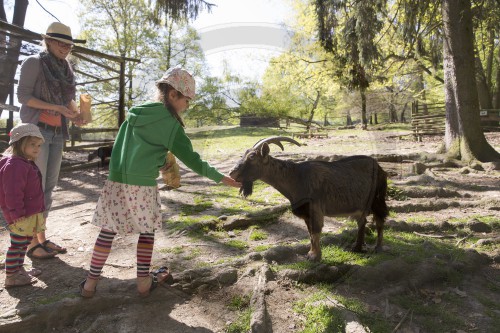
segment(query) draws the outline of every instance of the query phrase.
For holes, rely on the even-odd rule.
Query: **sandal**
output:
[[[6,277],[4,286],[6,287],[4,288],[10,288],[24,286],[31,285],[37,282],[39,280],[35,277],[23,274],[19,271],[7,277]]]
[[[20,270],[20,273],[26,275],[33,276],[31,277],[36,277],[42,274],[42,270],[35,268],[33,268],[28,271],[27,272],[23,266]]]
[[[81,296],[85,298],[91,298],[95,295],[96,291],[96,288],[92,291],[85,289],[84,287],[87,280],[85,278],[79,285],[79,291]]]
[[[57,254],[58,253],[47,248],[43,245],[41,244],[37,244],[27,251],[26,255],[30,258],[33,259],[47,259],[54,258]],[[34,251],[39,248],[43,249],[46,253],[47,254],[42,255],[38,255],[34,254]]]
[[[44,247],[45,248],[57,252],[55,253],[63,254],[67,253],[67,249],[60,246],[56,244],[49,240],[45,240],[42,244]]]
[[[138,293],[142,297],[147,297],[150,295],[151,291],[157,288],[157,286],[166,283],[170,285],[174,282],[173,276],[169,273],[169,271],[167,267],[162,267],[158,269],[151,272],[150,271],[151,280],[151,284],[150,288],[146,291]],[[158,279],[158,275],[162,273],[166,273],[168,274],[164,276],[164,278],[160,280]]]

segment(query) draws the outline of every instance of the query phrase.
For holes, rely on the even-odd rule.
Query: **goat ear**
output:
[[[261,153],[262,157],[266,157],[269,154],[270,150],[269,145],[266,143],[264,143],[261,148]]]

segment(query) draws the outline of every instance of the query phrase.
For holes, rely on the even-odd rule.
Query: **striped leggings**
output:
[[[11,244],[8,249],[6,253],[5,267],[6,275],[11,275],[15,273],[20,270],[23,266],[26,253],[28,245],[30,244],[33,237],[31,236],[22,236],[14,233],[10,233]]]
[[[91,279],[99,279],[104,265],[109,255],[114,237],[116,236],[116,233],[105,229],[101,229],[95,244],[92,256],[89,273],[87,277]],[[154,233],[140,233],[137,245],[137,277],[148,277],[154,244]]]

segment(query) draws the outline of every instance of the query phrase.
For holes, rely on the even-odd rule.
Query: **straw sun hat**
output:
[[[46,34],[41,34],[42,37],[52,39],[69,44],[74,45],[70,27],[63,24],[59,22],[54,22],[49,25],[47,29]]]

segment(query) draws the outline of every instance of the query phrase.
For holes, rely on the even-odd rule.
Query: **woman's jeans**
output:
[[[57,133],[52,130],[41,128],[39,129],[45,140],[41,147],[40,153],[36,161],[36,164],[40,170],[42,175],[42,186],[44,191],[45,207],[44,217],[47,217],[52,204],[52,193],[58,181],[62,158],[64,143],[63,135],[60,130],[61,130],[60,126]]]

